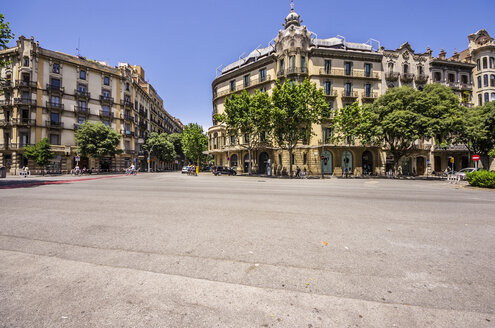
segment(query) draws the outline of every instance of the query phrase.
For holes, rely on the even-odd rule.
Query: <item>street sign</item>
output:
[[[75,156],[75,161],[78,162],[80,161],[80,157],[79,156]]]
[[[454,163],[454,157],[450,157],[450,163]]]
[[[479,161],[480,160],[480,156],[478,155],[473,155],[472,158],[473,161]]]

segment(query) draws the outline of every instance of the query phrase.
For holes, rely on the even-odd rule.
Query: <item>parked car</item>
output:
[[[213,167],[212,168],[212,172],[215,176],[223,174],[234,175],[234,176],[236,175],[236,171],[235,167],[231,168],[226,167],[222,166],[215,166]]]
[[[460,178],[461,180],[465,180],[466,178],[466,173],[470,173],[475,171],[484,170],[481,168],[464,168],[454,173],[455,176]]]
[[[183,166],[181,172],[183,174],[189,172],[187,170],[187,166]]]

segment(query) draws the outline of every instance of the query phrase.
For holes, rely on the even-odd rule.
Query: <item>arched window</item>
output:
[[[489,102],[489,93],[484,93],[484,101],[485,103]]]
[[[490,86],[494,87],[495,85],[495,75],[493,74],[491,75],[490,76]]]
[[[480,93],[478,96],[478,105],[481,106],[482,104],[482,96]]]
[[[491,95],[491,100],[489,101],[495,101],[495,92],[492,92]]]
[[[481,76],[478,76],[477,79],[478,84],[478,88],[481,88],[482,87]]]
[[[491,57],[489,57],[489,65],[490,69],[494,68],[495,66],[495,58]]]
[[[440,82],[442,78],[442,76],[441,72],[435,72],[434,75],[434,81],[436,82]]]
[[[483,69],[487,69],[488,67],[488,62],[487,57],[483,57]]]
[[[480,59],[478,59],[477,62],[477,69],[478,71],[481,70]]]
[[[488,87],[488,76],[486,73],[483,77],[483,83],[484,87]]]
[[[406,74],[408,73],[408,68],[409,68],[408,64],[404,64],[403,69],[403,73]]]
[[[27,57],[24,57],[24,59],[23,66],[28,67],[29,67],[29,57],[25,56]]]
[[[388,70],[389,72],[393,72],[394,68],[394,63],[390,62],[388,64]]]

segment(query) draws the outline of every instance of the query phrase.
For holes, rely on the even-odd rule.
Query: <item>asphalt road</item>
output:
[[[50,180],[58,183],[44,185],[29,183],[20,188],[0,190],[0,327],[466,327],[495,327],[495,191],[465,188],[437,181],[353,180],[291,180],[203,175],[195,177],[172,173],[164,173],[81,181],[65,178],[27,178],[41,182]]]

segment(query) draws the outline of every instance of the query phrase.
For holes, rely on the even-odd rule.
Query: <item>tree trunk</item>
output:
[[[251,149],[248,149],[248,161],[249,159],[248,166],[248,174],[251,175],[252,175],[252,162],[251,153]]]
[[[293,177],[292,172],[292,155],[293,149],[291,148],[289,148],[289,172],[290,170],[289,175],[291,179]]]

